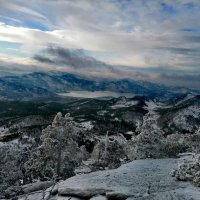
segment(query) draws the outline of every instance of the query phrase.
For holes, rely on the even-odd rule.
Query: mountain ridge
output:
[[[61,72],[48,72],[50,73],[42,72],[34,72],[29,74],[10,76],[0,77],[0,99],[15,99],[21,100],[42,98],[46,97],[53,98],[58,97],[57,93],[66,93],[72,91],[107,91],[123,93],[130,93],[136,95],[142,95],[154,97],[168,97],[172,96],[172,98],[175,94],[194,93],[198,93],[198,91],[186,88],[175,87],[171,87],[146,81],[139,81],[127,79],[117,79],[119,80],[111,79],[112,80],[104,79],[100,79],[96,80],[92,78],[88,78],[73,74]]]

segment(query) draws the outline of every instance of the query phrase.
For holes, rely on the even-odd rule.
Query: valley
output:
[[[62,179],[73,176],[76,173],[88,173],[94,171],[117,168],[125,163],[140,159],[178,158],[179,153],[192,152],[198,153],[200,148],[199,144],[200,138],[198,133],[200,121],[200,95],[185,94],[187,95],[177,95],[177,98],[156,98],[144,96],[136,96],[129,98],[124,96],[116,97],[85,98],[65,97],[60,98],[55,101],[50,100],[48,101],[1,101],[0,112],[1,123],[0,140],[0,150],[7,153],[8,158],[2,154],[2,164],[0,168],[1,173],[7,170],[10,166],[4,165],[7,159],[11,160],[15,166],[12,170],[13,175],[2,176],[2,180],[7,182],[7,186],[0,185],[2,189],[9,186],[11,187],[4,195],[11,195],[10,190],[19,186],[19,180],[23,179],[23,184],[33,183],[35,178],[41,181],[51,180],[50,177],[45,178],[41,175],[34,174],[33,161],[31,161],[34,152],[36,152],[43,146],[44,134],[49,133],[55,134],[57,129],[64,131],[60,137],[70,137],[71,144],[65,143],[63,152],[71,152],[70,148],[77,148],[75,157],[73,162],[68,158],[73,164],[69,166],[67,163],[66,167],[70,167],[70,174],[62,175]],[[104,149],[106,140],[108,147],[107,152],[109,160],[105,157]],[[74,127],[68,133],[63,130],[69,126]],[[15,186],[8,185],[11,179]],[[62,117],[65,113],[70,113],[70,116]],[[85,162],[91,163],[85,166]],[[11,157],[15,154],[15,158]]]

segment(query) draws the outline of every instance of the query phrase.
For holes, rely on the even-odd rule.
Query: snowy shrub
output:
[[[172,170],[171,175],[174,177],[179,181],[192,181],[196,186],[200,187],[200,156],[198,153],[197,155],[193,155],[192,158],[188,157],[190,158],[183,159],[181,163],[179,163],[176,169]]]

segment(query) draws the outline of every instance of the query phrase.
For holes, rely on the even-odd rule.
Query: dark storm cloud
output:
[[[47,54],[46,56],[38,55],[34,56],[33,58],[38,61],[43,63],[52,64],[57,64],[69,66],[76,69],[101,69],[105,68],[110,69],[112,68],[112,65],[109,65],[101,61],[99,61],[92,57],[85,54],[83,50],[79,49],[70,49],[59,47],[53,47],[51,46],[44,50],[45,54]]]
[[[39,55],[35,55],[33,58],[38,61],[43,63],[47,63],[51,64],[56,63],[54,61],[46,57]]]
[[[33,58],[41,63],[52,64],[56,66],[62,66],[63,68],[68,67],[86,75],[87,76],[93,75],[101,77],[104,77],[109,76],[113,78],[129,78],[137,80],[142,79],[142,80],[146,80],[149,76],[149,75],[136,71],[131,67],[127,67],[127,70],[121,68],[122,66],[108,64],[104,62],[98,60],[92,57],[85,54],[84,50],[80,49],[69,49],[61,47],[55,46],[51,46],[42,51],[43,55],[35,55]]]

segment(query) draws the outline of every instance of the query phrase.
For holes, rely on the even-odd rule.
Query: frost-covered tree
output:
[[[55,117],[52,124],[42,131],[41,140],[42,144],[38,147],[37,151],[33,154],[30,162],[34,177],[40,177],[41,179],[45,179],[45,177],[50,178],[57,176],[57,178],[67,178],[74,175],[74,167],[78,165],[87,155],[84,148],[79,148],[76,139],[78,133],[81,129],[73,120],[67,113],[64,118],[60,112]]]
[[[132,140],[129,145],[129,157],[132,161],[133,159],[150,158],[156,158],[174,156],[180,152],[182,147],[181,146],[177,141],[169,141],[168,138],[164,137],[164,133],[161,129],[157,124],[157,120],[159,116],[157,113],[151,111],[145,115],[143,119],[143,123],[138,127],[136,131],[139,133],[137,136],[133,136]]]
[[[4,144],[6,145],[2,145],[0,149],[0,198],[1,200],[1,195],[5,195],[8,197],[11,192],[7,193],[7,188],[11,186],[15,191],[11,191],[14,192],[18,193],[20,192],[19,187],[21,183],[21,181],[25,178],[20,166],[24,163],[19,162],[21,161],[20,158],[22,156],[23,152],[24,151],[15,144],[9,145]]]
[[[91,156],[95,161],[96,159],[96,165],[103,168],[107,167],[110,168],[110,169],[119,167],[127,158],[126,152],[125,150],[127,145],[127,141],[125,137],[124,136],[120,134],[121,135],[112,136],[108,136],[108,132],[105,137],[105,138],[100,139],[98,143],[95,146]]]
[[[195,134],[200,135],[200,127],[196,130]]]
[[[186,157],[187,158],[178,163],[177,168],[172,170],[171,175],[177,179],[175,180],[182,181],[192,181],[196,186],[200,187],[200,154],[193,154],[192,158],[189,158],[189,159]]]
[[[132,148],[131,152],[130,153],[130,157],[131,159],[140,158],[138,159],[143,158],[153,157],[155,156],[154,154],[158,152],[162,140],[163,134],[163,133],[157,125],[157,115],[155,115],[155,113],[148,112],[143,118],[143,123],[138,127],[136,131],[139,133],[137,136],[133,136],[131,144]]]

